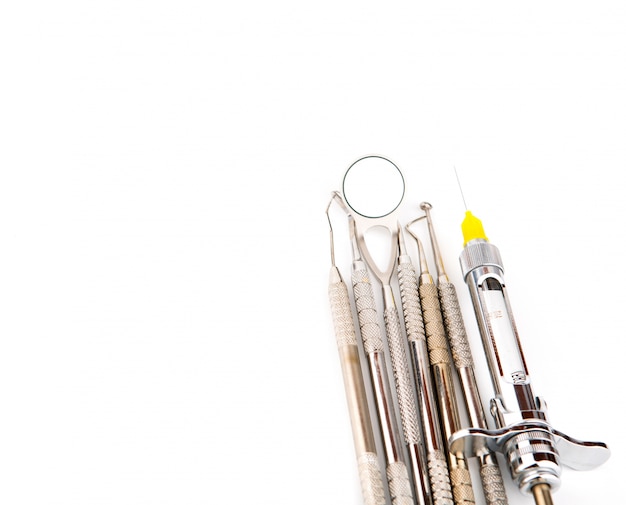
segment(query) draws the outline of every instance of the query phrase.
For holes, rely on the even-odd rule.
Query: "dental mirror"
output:
[[[354,212],[366,218],[379,218],[391,214],[400,204],[404,196],[405,186],[404,179],[398,167],[392,162],[384,157],[372,155],[359,159],[348,168],[343,181],[343,193],[345,201]]]

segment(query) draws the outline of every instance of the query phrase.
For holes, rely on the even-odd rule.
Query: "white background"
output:
[[[361,499],[346,406],[327,299],[328,227],[324,212],[331,190],[339,189],[344,171],[358,157],[372,152],[388,156],[400,166],[408,183],[401,219],[415,218],[419,201],[430,200],[447,267],[459,291],[477,354],[480,350],[467,292],[458,272],[463,207],[452,166],[457,165],[466,199],[503,255],[511,297],[536,392],[548,399],[552,424],[574,437],[608,442],[614,455],[603,467],[587,474],[565,470],[556,504],[617,503],[623,474],[624,244],[626,141],[626,4],[620,1],[440,2],[319,2],[4,1],[0,15],[0,498],[4,504],[360,504]],[[510,486],[510,504],[532,503]]]

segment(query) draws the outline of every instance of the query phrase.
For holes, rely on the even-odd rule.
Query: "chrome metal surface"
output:
[[[515,323],[504,280],[502,261],[497,247],[481,239],[469,241],[459,259],[464,277],[469,288],[480,331],[495,394],[491,402],[491,410],[498,429],[492,430],[473,428],[459,431],[450,438],[450,446],[477,456],[485,452],[485,444],[490,450],[504,453],[512,477],[522,492],[534,495],[537,503],[551,503],[549,491],[558,489],[560,483],[561,465],[580,470],[591,469],[605,462],[611,453],[603,442],[589,442],[577,440],[553,428],[548,422],[545,402],[533,393],[530,376]]]

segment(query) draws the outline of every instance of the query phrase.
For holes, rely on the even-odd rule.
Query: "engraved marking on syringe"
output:
[[[497,364],[500,376],[504,376],[503,368],[500,359],[496,342],[494,337],[494,333],[491,321],[494,319],[501,318],[503,315],[501,310],[495,310],[497,311],[488,312],[487,314],[486,321],[492,346]],[[484,302],[484,295],[480,297],[482,297]]]
[[[504,287],[495,277],[487,277],[482,284],[480,292],[490,339],[500,376],[507,382],[515,384],[524,383],[527,375],[526,365],[520,347],[516,328],[510,312],[505,293]]]
[[[522,371],[516,371],[511,374],[511,378],[512,378],[514,384],[525,384],[527,380],[527,378],[526,374]]]

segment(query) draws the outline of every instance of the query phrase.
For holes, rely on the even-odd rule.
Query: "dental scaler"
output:
[[[498,248],[488,241],[480,220],[467,211],[462,227],[465,244],[460,259],[462,274],[470,292],[495,393],[490,405],[496,426],[495,431],[477,427],[457,431],[450,439],[452,450],[463,450],[469,455],[482,457],[485,450],[499,451],[503,454],[513,480],[524,494],[532,494],[537,505],[549,505],[553,504],[551,495],[560,485],[561,465],[578,470],[588,470],[599,466],[608,459],[610,452],[606,444],[599,442],[585,442],[574,439],[552,427],[547,419],[545,402],[533,392],[527,363],[521,347],[508,296],[503,273],[503,265]]]

